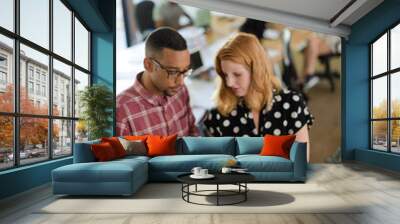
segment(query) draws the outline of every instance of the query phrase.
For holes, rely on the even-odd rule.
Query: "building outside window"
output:
[[[46,86],[43,86],[42,84],[42,96],[44,96],[45,98],[46,94]]]
[[[3,54],[0,54],[0,90],[4,92],[7,85],[7,56]]]
[[[40,84],[36,84],[36,95],[40,95]]]
[[[3,69],[7,68],[7,56],[2,54],[0,54],[0,68],[5,68]]]
[[[41,76],[42,78],[42,82],[44,82],[45,84],[46,80],[46,74],[44,73],[43,72]]]
[[[29,73],[29,79],[33,80],[34,78],[34,70],[32,66],[29,66],[28,75]]]
[[[36,69],[36,80],[39,81],[40,81],[40,70],[38,69]]]
[[[0,71],[0,93],[3,92],[5,92],[7,88],[7,76],[6,72],[5,72],[1,70]]]
[[[32,81],[29,81],[28,84],[28,88],[29,94],[34,94],[34,85]]]
[[[5,85],[7,84],[7,75],[4,71],[0,71],[0,84]]]

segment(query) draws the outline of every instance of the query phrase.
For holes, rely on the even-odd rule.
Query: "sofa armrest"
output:
[[[80,143],[76,143],[74,144],[73,163],[78,163],[95,162],[96,160],[91,150],[91,145],[100,143],[100,140],[93,140],[95,141],[91,141]]]
[[[293,177],[295,181],[305,181],[306,179],[307,165],[307,143],[296,142],[295,141],[291,147],[290,154],[290,159],[293,163],[294,168],[293,173]]]

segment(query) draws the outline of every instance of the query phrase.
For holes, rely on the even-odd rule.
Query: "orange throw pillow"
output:
[[[126,156],[126,152],[119,140],[118,137],[103,137],[101,140],[101,142],[106,142],[110,143],[110,144],[114,150],[117,157],[118,158],[124,157]]]
[[[289,159],[290,157],[290,149],[296,137],[295,135],[288,135],[280,136],[268,135],[268,134],[264,136],[264,142],[263,147],[260,153],[260,155],[265,156],[278,156],[283,157]]]
[[[177,135],[175,134],[176,135],[167,136],[149,135],[146,140],[148,148],[148,156],[155,157],[153,156],[170,155],[176,155],[176,143]]]
[[[96,144],[92,144],[91,147],[91,149],[96,159],[96,160],[101,162],[103,161],[107,161],[112,160],[117,158],[117,157],[113,148],[111,144],[107,142],[103,142],[103,143]]]
[[[144,135],[142,136],[123,136],[124,139],[131,141],[141,140],[141,141],[145,142],[148,136],[149,135]]]

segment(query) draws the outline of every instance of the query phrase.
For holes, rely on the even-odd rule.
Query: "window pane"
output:
[[[376,121],[372,122],[372,130],[373,134],[372,136],[373,144],[373,149],[384,151],[387,151],[387,121]]]
[[[72,14],[70,10],[59,0],[53,0],[53,18],[54,16],[53,25],[53,51],[58,54],[70,60],[71,60],[71,49],[72,27],[71,20]]]
[[[9,116],[0,116],[0,166],[0,170],[3,169],[7,168],[12,167],[14,163],[13,148],[13,118]]]
[[[87,141],[88,139],[88,131],[86,123],[84,120],[80,120],[75,122],[75,143]]]
[[[400,76],[400,72],[396,73],[391,75],[391,116],[394,117],[400,118]]]
[[[80,117],[81,111],[81,107],[79,106],[80,100],[80,96],[81,92],[85,89],[85,87],[89,85],[89,75],[80,71],[80,70],[75,69],[75,117]]]
[[[37,162],[43,160],[49,159],[48,150],[48,119],[38,118],[21,117],[20,120],[20,163],[25,164]]]
[[[395,120],[391,121],[391,151],[393,152],[400,153],[400,120]]]
[[[14,31],[13,24],[14,13],[13,0],[1,0],[0,3],[0,10],[1,8],[0,15],[0,26],[7,29],[11,31]]]
[[[48,91],[48,64],[49,58],[48,56],[21,44],[20,83],[21,81],[20,98],[20,105],[21,113],[29,114],[33,114],[48,115],[48,106],[49,102]]]
[[[72,121],[70,120],[54,120],[53,123],[53,157],[59,157],[72,154]]]
[[[48,49],[49,41],[49,0],[34,0],[36,1],[28,0],[20,0],[20,31],[22,36],[31,41],[43,47]]]
[[[13,40],[2,35],[0,35],[0,112],[13,112],[14,102],[14,84],[13,61]]]
[[[372,94],[373,100],[373,118],[387,118],[387,77],[385,76],[380,78],[372,80],[373,84]]]
[[[54,59],[53,62],[53,93],[52,91],[53,97],[53,115],[67,117],[72,117],[72,83],[71,66],[65,64],[59,61]]]
[[[391,69],[394,69],[400,67],[400,24],[391,30]]]
[[[387,71],[387,34],[385,34],[374,43],[373,44],[373,53],[372,51],[373,56],[372,57],[373,75],[376,75]]]
[[[89,40],[89,33],[86,29],[80,22],[76,17],[75,19],[75,63],[83,67],[84,68],[89,69]]]

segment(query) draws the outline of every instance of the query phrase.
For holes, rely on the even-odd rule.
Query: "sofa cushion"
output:
[[[76,163],[94,162],[97,160],[96,159],[92,151],[91,150],[91,145],[94,144],[98,144],[101,142],[98,138],[97,140],[89,141],[85,142],[75,143],[74,151],[73,156],[73,162]]]
[[[91,149],[97,161],[101,161],[100,162],[113,160],[118,158],[111,144],[107,142],[103,142],[98,144],[93,144],[91,145]]]
[[[260,153],[262,148],[263,148],[263,137],[236,137],[237,145],[236,151],[236,155],[253,154],[258,154]]]
[[[139,155],[143,156],[147,155],[147,150],[145,142],[141,140],[127,140],[123,138],[120,137],[119,139],[126,152],[126,155]]]
[[[154,157],[149,160],[149,170],[153,172],[156,171],[171,172],[169,171],[180,172],[191,172],[192,167],[202,167],[208,169],[212,172],[218,171],[226,164],[229,159],[236,159],[230,155],[220,155],[210,154],[208,155],[184,155],[164,156]]]
[[[124,162],[128,162],[128,163],[132,161],[139,160],[137,161],[149,162],[147,161],[151,158],[147,156],[129,155],[131,156],[126,156],[126,157],[115,160],[112,162],[119,162],[123,161]]]
[[[143,167],[147,166],[146,162],[140,160],[132,159],[130,161],[124,160],[118,160],[106,162],[82,163],[71,164],[66,166],[60,167],[52,171],[53,177],[53,181],[64,182],[127,182],[132,181],[132,177],[134,172],[139,172],[148,171]],[[147,176],[147,172],[142,174]]]
[[[115,154],[117,158],[121,158],[125,156],[126,156],[126,152],[123,146],[120,142],[118,137],[104,137],[100,140],[103,142],[109,142],[114,150]]]
[[[176,146],[177,134],[173,134],[175,135],[164,136],[156,135],[150,135],[148,136],[146,141],[148,149],[148,156],[154,157],[155,156],[171,155],[175,155],[176,153]]]
[[[234,155],[235,151],[235,141],[234,137],[183,137],[180,142],[180,146],[178,146],[178,154],[192,155],[207,154],[219,154]]]
[[[148,135],[144,135],[140,136],[122,136],[122,138],[123,138],[130,141],[139,140],[144,141],[144,143],[147,139]]]
[[[282,157],[272,156],[249,155],[239,155],[235,157],[238,161],[241,168],[247,168],[249,172],[292,172],[293,170],[293,165],[292,161],[289,160]]]
[[[290,153],[290,149],[296,137],[295,135],[288,135],[276,136],[268,134],[264,136],[264,144],[262,149],[260,153],[260,155],[265,156],[278,156],[283,157],[287,159],[290,159],[289,155]]]

